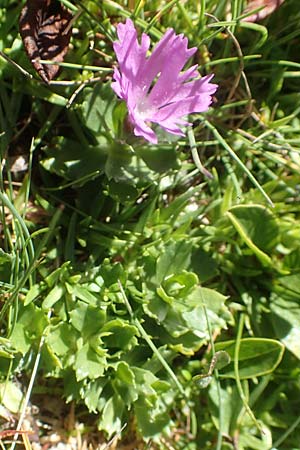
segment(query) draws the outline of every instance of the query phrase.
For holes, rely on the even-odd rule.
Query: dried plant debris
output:
[[[283,2],[285,0],[250,0],[248,3],[246,10],[243,12],[246,13],[261,8],[258,12],[251,15],[243,19],[243,21],[251,22],[255,22],[261,20],[265,18],[275,11]]]
[[[59,66],[55,64],[40,64],[40,59],[62,62],[67,52],[72,30],[72,13],[57,0],[28,0],[21,12],[19,24],[20,28],[20,32],[26,52],[33,66],[43,80],[48,83],[58,74]]]

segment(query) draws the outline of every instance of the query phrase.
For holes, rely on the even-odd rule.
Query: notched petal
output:
[[[213,74],[199,79],[198,66],[194,65],[184,71],[185,66],[188,60],[196,51],[195,47],[188,49],[188,39],[181,34],[177,35],[173,29],[168,29],[160,40],[154,47],[150,56],[146,55],[151,39],[143,32],[140,45],[138,41],[137,33],[131,20],[127,19],[125,24],[121,24],[117,26],[118,41],[114,42],[114,48],[119,65],[113,76],[112,88],[121,99],[126,100],[129,118],[136,136],[141,136],[151,143],[156,144],[158,140],[156,133],[151,127],[152,122],[171,134],[185,136],[181,128],[191,124],[185,119],[189,114],[207,111],[212,101],[212,95],[216,90],[218,85],[210,83]]]
[[[40,59],[45,59],[53,61],[62,62],[67,52],[72,30],[71,24],[72,16],[71,12],[66,8],[57,0],[27,0],[27,1],[21,12],[19,23],[20,32],[26,52],[33,66],[43,80],[48,83],[56,76],[59,70],[59,65],[44,65],[39,62]]]

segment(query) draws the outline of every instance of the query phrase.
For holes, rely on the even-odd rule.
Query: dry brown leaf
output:
[[[20,32],[26,52],[33,66],[43,80],[48,83],[55,77],[59,69],[59,66],[50,64],[46,65],[39,62],[40,59],[62,62],[67,52],[72,30],[71,24],[72,16],[71,12],[67,9],[57,0],[28,0],[21,12],[19,24]]]
[[[263,19],[269,15],[274,11],[282,4],[284,0],[250,0],[248,3],[246,10],[243,12],[246,13],[252,11],[261,7],[263,7],[260,11],[243,19],[243,21],[251,22],[255,22]]]

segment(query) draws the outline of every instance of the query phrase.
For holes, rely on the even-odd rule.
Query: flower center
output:
[[[138,114],[139,114],[141,118],[145,119],[149,116],[153,109],[153,105],[150,104],[149,100],[147,95],[144,95],[137,101],[136,106],[136,110]]]

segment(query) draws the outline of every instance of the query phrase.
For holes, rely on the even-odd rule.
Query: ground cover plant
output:
[[[300,17],[298,1],[268,2],[233,0],[112,1],[72,0],[29,2],[0,0],[0,142],[1,150],[0,205],[0,250],[1,330],[0,345],[1,447],[51,445],[51,435],[75,448],[204,449],[299,449],[300,343],[299,151],[300,147],[299,41]],[[205,81],[193,81],[195,90],[205,87],[194,110],[189,97],[185,114],[191,113],[185,122],[177,107],[172,113],[173,122],[168,122],[161,111],[173,104],[169,98],[151,117],[146,104],[135,117],[124,78],[121,90],[116,84],[124,71],[117,33],[126,24],[136,31],[139,40],[148,38],[152,55],[164,36],[183,35],[188,49],[185,70],[194,77],[196,64]],[[172,78],[178,55],[170,51],[148,83],[154,99],[155,84]],[[143,99],[134,89],[141,79],[130,74],[131,94]],[[178,77],[178,93],[186,88]],[[56,59],[51,51],[54,41]]]

